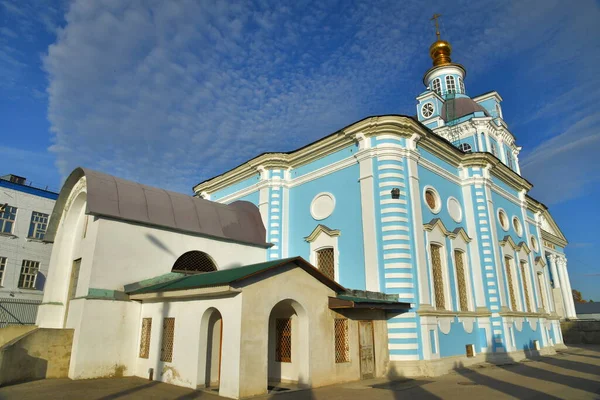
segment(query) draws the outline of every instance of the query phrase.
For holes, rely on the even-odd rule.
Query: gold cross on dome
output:
[[[430,19],[435,21],[436,31],[437,40],[439,41],[440,39],[439,23],[438,22],[439,17],[441,17],[441,14],[434,14],[432,18]]]

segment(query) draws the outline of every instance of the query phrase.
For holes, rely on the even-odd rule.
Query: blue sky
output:
[[[454,46],[453,60],[467,67],[466,88],[471,97],[495,89],[503,96],[503,115],[522,150],[520,157],[523,175],[536,186],[530,194],[547,205],[570,242],[567,252],[573,288],[581,290],[585,297],[600,301],[600,263],[594,254],[600,243],[595,231],[600,222],[598,208],[600,192],[600,75],[600,7],[598,2],[530,1],[427,2],[417,1],[252,1],[141,1],[108,0],[86,1],[0,0],[0,173],[22,174],[36,184],[58,188],[73,167],[83,165],[145,183],[189,193],[194,184],[228,169],[264,151],[287,151],[304,145],[368,115],[392,113],[415,115],[415,96],[423,91],[422,76],[431,63],[426,50],[435,37],[429,17],[435,12],[443,13],[442,36]]]

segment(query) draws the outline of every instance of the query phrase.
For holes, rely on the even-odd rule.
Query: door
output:
[[[373,327],[372,321],[359,321],[359,343],[360,363],[361,379],[370,379],[375,377],[375,359],[374,350]]]

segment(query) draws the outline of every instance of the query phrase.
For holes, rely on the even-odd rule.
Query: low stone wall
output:
[[[38,328],[16,338],[0,347],[0,385],[32,380],[50,378],[64,378],[68,377],[73,335],[73,329],[54,329]]]
[[[600,321],[565,321],[561,323],[561,327],[563,338],[565,344],[600,344]]]
[[[12,326],[8,326],[0,329],[0,347],[16,338],[36,329],[37,327],[34,325],[14,325]]]

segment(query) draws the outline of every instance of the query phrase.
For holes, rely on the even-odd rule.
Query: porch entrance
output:
[[[359,321],[359,343],[360,365],[361,379],[371,379],[375,377],[375,360],[373,328],[373,321]]]
[[[199,357],[198,374],[199,387],[203,387],[218,392],[220,383],[221,373],[221,361],[223,333],[223,320],[220,312],[213,308],[207,310],[201,322],[201,331],[200,344],[201,352],[204,352],[205,357]]]

